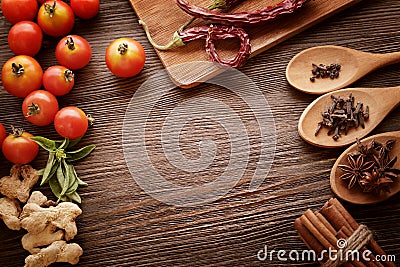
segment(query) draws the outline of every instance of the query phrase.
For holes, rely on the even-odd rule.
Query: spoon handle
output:
[[[393,53],[375,54],[374,53],[375,59],[375,63],[377,67],[382,67],[400,62],[400,52],[391,52]]]
[[[377,102],[382,104],[382,108],[381,112],[385,115],[382,117],[384,117],[400,104],[400,86],[394,86],[396,87],[379,88],[372,94],[376,97],[374,97]]]

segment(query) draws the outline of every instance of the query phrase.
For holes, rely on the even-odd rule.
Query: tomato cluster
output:
[[[16,97],[23,98],[22,107],[23,116],[34,125],[45,126],[53,123],[56,130],[62,137],[73,139],[82,137],[88,129],[88,119],[83,111],[76,107],[66,107],[60,110],[56,96],[63,96],[72,90],[75,80],[73,70],[81,69],[89,63],[92,53],[90,45],[83,37],[75,35],[68,35],[74,26],[75,15],[83,19],[93,18],[99,11],[99,0],[79,0],[71,1],[71,6],[60,0],[40,1],[40,8],[37,0],[2,0],[1,5],[3,15],[10,23],[15,24],[11,28],[8,35],[8,43],[11,50],[16,56],[9,59],[2,67],[2,83],[5,90]],[[35,158],[39,149],[38,145],[30,139],[31,134],[20,129],[13,128],[13,133],[7,136],[4,126],[0,122],[0,148],[7,159],[16,164],[27,164]],[[41,49],[44,35],[59,37],[66,36],[60,40],[56,50],[55,57],[60,65],[51,66],[44,72],[38,61],[34,58]]]
[[[75,78],[73,71],[83,68],[89,63],[92,56],[92,50],[88,41],[81,36],[70,34],[75,24],[75,16],[81,19],[91,19],[98,14],[100,6],[100,0],[70,0],[69,4],[61,0],[1,0],[1,8],[4,16],[12,25],[8,35],[8,45],[15,56],[6,61],[2,68],[2,83],[5,90],[16,97],[23,99],[22,106],[22,112],[25,119],[36,126],[45,126],[53,124],[57,133],[64,138],[75,139],[82,137],[88,129],[89,119],[83,111],[75,106],[65,107],[60,109],[57,98],[66,95],[74,88]],[[105,53],[105,62],[110,71],[118,77],[131,77],[136,75],[143,69],[145,62],[145,53],[143,47],[133,39],[127,38],[121,38],[112,42],[108,47]],[[12,134],[6,137],[6,131],[0,122],[0,148],[7,159],[16,164],[27,164],[35,158],[38,150],[37,144],[29,139],[32,135],[19,129],[14,129]],[[47,36],[52,36],[60,39],[55,49],[55,57],[59,65],[51,66],[44,71],[35,57],[41,49],[43,40]]]

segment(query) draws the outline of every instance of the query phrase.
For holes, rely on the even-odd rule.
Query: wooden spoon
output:
[[[299,120],[298,127],[298,132],[303,139],[311,144],[322,147],[331,148],[344,146],[355,142],[357,138],[361,139],[371,132],[400,102],[400,86],[396,87],[380,88],[355,88],[343,89],[323,95],[312,102],[303,112]],[[356,102],[362,102],[364,107],[369,106],[369,119],[365,123],[365,128],[358,127],[349,129],[347,135],[342,134],[336,142],[331,136],[328,136],[328,130],[325,126],[321,129],[316,137],[315,134],[318,124],[322,119],[321,112],[325,111],[327,105],[331,107],[332,103],[331,95],[347,98],[351,92],[354,97]]]
[[[379,202],[385,200],[394,195],[400,191],[400,182],[398,177],[391,185],[390,188],[390,193],[385,192],[381,192],[380,194],[369,193],[365,193],[356,185],[351,189],[347,189],[347,182],[340,179],[341,174],[344,173],[337,166],[343,164],[348,165],[347,158],[348,153],[357,152],[357,144],[354,144],[344,151],[339,157],[336,161],[331,171],[330,178],[330,183],[333,191],[336,195],[342,199],[351,203],[358,204],[370,204]],[[374,135],[362,140],[362,143],[367,143],[373,139],[381,143],[385,143],[388,140],[392,139],[397,140],[393,148],[390,153],[391,158],[400,155],[400,130],[395,132],[390,132]],[[399,169],[400,167],[400,160],[398,160],[393,167]]]
[[[374,54],[338,46],[317,46],[303,51],[296,55],[289,63],[286,69],[286,78],[291,85],[301,91],[312,94],[322,94],[336,90],[347,86],[359,79],[368,73],[384,66],[400,62],[400,52],[389,53],[385,54]],[[323,78],[316,79],[314,83],[310,81],[312,67],[312,63],[328,65],[332,63],[341,65],[340,76],[334,79],[327,78]]]

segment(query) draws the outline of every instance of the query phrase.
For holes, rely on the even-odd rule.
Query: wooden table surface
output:
[[[251,147],[247,167],[241,180],[229,193],[216,201],[192,207],[168,205],[151,197],[133,179],[125,162],[122,143],[122,129],[126,109],[136,91],[148,79],[164,68],[147,39],[128,0],[102,1],[99,15],[94,19],[84,22],[77,19],[74,33],[84,36],[92,44],[93,56],[90,65],[76,73],[76,84],[72,93],[60,99],[60,106],[77,105],[97,119],[95,125],[84,138],[82,144],[97,144],[93,154],[76,165],[78,173],[90,186],[79,190],[83,200],[81,207],[84,213],[76,220],[79,232],[75,240],[85,250],[78,266],[314,266],[309,262],[283,262],[276,259],[262,262],[257,259],[257,252],[265,247],[277,250],[305,249],[293,227],[294,220],[309,208],[318,209],[333,195],[329,183],[330,168],[344,149],[321,149],[305,143],[297,134],[297,122],[303,110],[316,97],[294,90],[285,79],[285,67],[293,56],[304,49],[318,45],[340,45],[371,52],[394,52],[400,49],[400,5],[398,0],[365,0],[253,58],[240,71],[249,77],[261,89],[271,108],[275,120],[276,134],[275,158],[268,176],[257,190],[250,192],[248,187],[260,155],[259,132],[252,121],[251,110],[227,89],[205,84],[188,90],[174,89],[156,104],[146,122],[146,147],[153,166],[167,180],[179,185],[200,186],[217,179],[229,164],[231,147],[227,132],[215,121],[202,117],[189,121],[181,132],[175,131],[182,143],[181,152],[188,159],[200,158],[199,141],[212,138],[216,145],[215,161],[204,170],[192,173],[171,166],[161,149],[160,132],[169,112],[180,103],[202,97],[218,99],[230,106],[246,123]],[[400,194],[378,205],[360,206],[343,203],[354,217],[374,231],[376,239],[388,254],[394,254],[400,263]],[[132,37],[143,44],[147,55],[146,67],[137,77],[126,79],[115,78],[107,69],[104,60],[105,49],[110,42],[119,37]],[[0,88],[0,122],[9,128],[11,124],[23,127],[34,134],[58,138],[52,127],[38,128],[23,120],[20,108],[22,101],[8,94]],[[27,255],[19,243],[24,232],[9,231],[0,221],[0,266],[22,266]],[[376,71],[353,85],[358,87],[399,86],[399,63]],[[37,57],[44,69],[56,63],[54,50],[57,38],[45,38],[45,46]],[[10,25],[1,14],[0,33],[0,59],[1,65],[13,55],[5,42]],[[395,109],[372,133],[398,130],[400,126],[400,109]],[[0,155],[0,176],[7,175],[11,165]],[[37,168],[43,167],[46,155],[43,151],[32,164]],[[45,193],[51,197],[48,187],[42,187]]]

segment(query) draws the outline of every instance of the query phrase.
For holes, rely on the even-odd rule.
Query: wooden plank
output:
[[[400,0],[364,1],[255,57],[240,70],[247,75],[260,87],[272,108],[277,134],[276,156],[270,173],[258,191],[250,192],[248,177],[254,173],[259,156],[259,144],[251,109],[228,90],[204,84],[190,90],[174,90],[158,103],[148,121],[149,142],[155,139],[169,113],[179,104],[201,97],[217,98],[236,110],[238,115],[246,122],[251,122],[248,128],[252,146],[247,171],[248,176],[221,200],[206,205],[190,208],[181,208],[158,202],[140,188],[131,177],[125,162],[121,143],[124,114],[129,101],[141,85],[164,67],[143,33],[128,0],[101,1],[100,15],[89,21],[77,19],[73,33],[85,37],[93,48],[93,57],[88,66],[77,72],[74,89],[69,95],[58,98],[60,106],[77,105],[96,119],[94,127],[90,129],[80,145],[96,144],[96,150],[87,158],[76,163],[78,175],[90,185],[80,189],[83,213],[77,218],[78,234],[72,242],[78,243],[84,250],[78,267],[116,267],[245,266],[318,266],[310,261],[279,261],[274,252],[272,260],[257,260],[257,252],[265,248],[286,251],[307,249],[296,233],[292,222],[308,208],[317,210],[333,195],[329,183],[330,168],[344,149],[323,149],[307,144],[297,134],[297,124],[302,111],[316,97],[296,91],[285,80],[285,66],[295,54],[312,46],[334,44],[371,52],[399,52],[400,36]],[[216,140],[218,147],[216,160],[206,169],[206,175],[188,173],[177,176],[168,165],[159,165],[158,170],[179,185],[194,186],[218,179],[231,159],[226,148],[232,144],[229,136],[212,119],[196,120],[195,127],[185,128],[182,134],[182,152],[185,157],[194,159],[199,156],[199,140]],[[395,255],[399,267],[400,251],[400,193],[379,205],[360,206],[344,203],[351,215],[374,231],[377,241],[387,253]],[[140,41],[146,52],[146,66],[138,76],[127,79],[117,78],[108,70],[104,61],[105,50],[110,41],[120,37],[130,37]],[[12,96],[0,87],[0,121],[10,132],[10,125],[22,127],[33,134],[55,139],[59,138],[52,125],[45,127],[34,126],[26,121],[20,111],[22,100]],[[29,253],[21,247],[21,238],[27,232],[10,230],[0,220],[0,267],[21,267]],[[359,87],[399,86],[399,64],[375,71],[353,85]],[[45,37],[45,47],[36,58],[44,68],[58,64],[53,52],[59,38]],[[400,107],[390,114],[377,128],[374,133],[400,130]],[[147,146],[155,163],[162,160],[162,147],[160,142]],[[0,62],[4,62],[13,56],[5,40],[0,44]],[[10,26],[0,12],[0,39],[6,40]],[[0,152],[0,178],[9,173],[11,165]],[[46,154],[42,149],[39,156],[32,164],[35,168],[42,168],[46,162]],[[40,190],[54,200],[49,188],[38,185],[34,188]],[[53,264],[58,267],[71,267],[71,264]]]
[[[274,21],[262,26],[252,28],[247,30],[251,38],[252,50],[252,57],[279,43],[341,10],[361,0],[315,0],[313,1],[307,1],[302,8],[293,14],[283,16]],[[168,51],[156,51],[159,57],[173,79],[179,84],[187,85],[204,80],[217,73],[221,70],[216,66],[210,69],[209,66],[205,67],[201,64],[183,64],[186,63],[201,61],[208,61],[209,59],[204,50],[204,41],[201,40],[187,44],[185,47],[181,47]],[[174,32],[189,20],[190,16],[177,7],[174,0],[157,1],[149,0],[130,0],[131,3],[139,18],[147,24],[154,40],[160,44],[167,44]],[[264,7],[277,4],[281,0],[267,0],[259,1],[251,0],[245,2],[234,9],[230,12],[240,12],[260,9]],[[233,57],[237,51],[238,45],[235,41],[225,41],[217,44],[219,44],[219,54],[224,58]],[[211,0],[191,0],[191,2],[200,6],[206,6],[210,4]],[[197,20],[194,25],[200,25],[205,23],[203,21]]]

